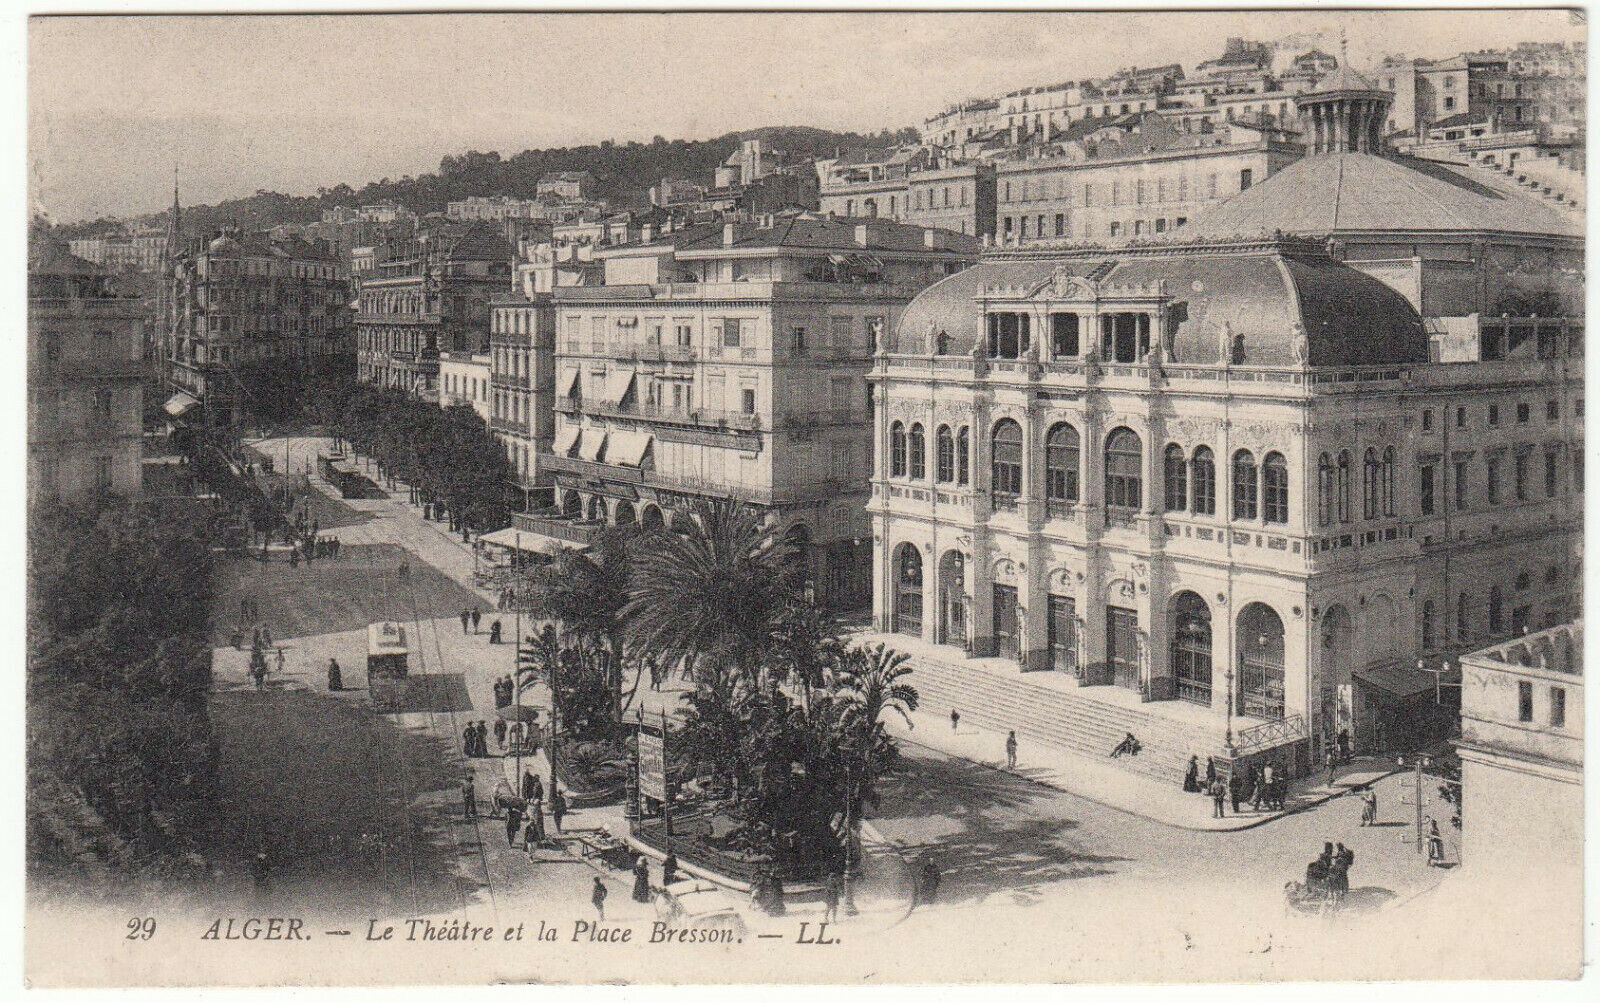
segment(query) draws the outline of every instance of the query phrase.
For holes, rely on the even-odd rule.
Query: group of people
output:
[[[485,758],[490,756],[487,739],[489,728],[484,720],[473,722],[469,721],[462,732],[463,744],[463,754],[469,758]]]
[[[495,705],[497,709],[513,705],[516,701],[516,686],[511,676],[507,674],[494,682],[494,693]]]
[[[1349,870],[1355,858],[1354,852],[1340,843],[1325,842],[1323,852],[1307,865],[1305,875],[1307,888],[1313,891],[1320,891],[1328,902],[1335,904],[1342,901],[1349,890]]]
[[[460,610],[459,617],[464,634],[470,633],[474,634],[478,633],[482,613],[476,606]]]
[[[750,894],[751,905],[756,909],[771,916],[780,916],[785,914],[785,892],[781,876],[775,867],[768,867],[761,870],[751,883]]]
[[[1247,770],[1232,770],[1226,781],[1221,777],[1214,759],[1208,758],[1202,782],[1198,756],[1192,755],[1185,772],[1182,787],[1185,792],[1203,793],[1213,801],[1213,818],[1226,817],[1225,805],[1231,802],[1233,814],[1240,814],[1247,803],[1253,811],[1279,811],[1283,810],[1287,795],[1287,778],[1271,764],[1253,765]]]

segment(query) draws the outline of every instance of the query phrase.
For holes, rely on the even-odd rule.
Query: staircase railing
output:
[[[1279,720],[1269,721],[1238,731],[1235,736],[1235,752],[1242,753],[1305,738],[1308,734],[1302,715],[1294,714]]]

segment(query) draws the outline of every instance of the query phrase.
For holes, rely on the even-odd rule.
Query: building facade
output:
[[[171,384],[207,410],[207,420],[233,420],[250,406],[241,394],[237,366],[268,360],[293,360],[304,363],[352,353],[348,278],[345,264],[324,244],[292,240],[266,240],[229,231],[175,257],[171,279],[171,324],[164,358]]]
[[[554,431],[553,395],[554,391],[555,307],[550,291],[529,294],[519,290],[491,301],[489,367],[490,397],[486,420],[504,447],[526,501],[532,503],[534,489],[549,486],[549,473],[541,468],[542,457],[548,455]]]
[[[114,277],[47,238],[36,238],[30,247],[28,269],[28,492],[29,504],[57,502],[83,506],[102,495],[137,496],[141,489],[141,467],[145,325],[142,300],[119,293]]]
[[[865,380],[872,352],[916,292],[976,258],[977,239],[890,223],[850,223],[805,215],[684,228],[645,243],[597,251],[606,264],[605,286],[558,288],[554,441],[545,463],[554,476],[556,513],[570,522],[669,525],[676,511],[693,498],[732,497],[769,510],[787,537],[807,548],[818,601],[834,607],[861,607],[870,596],[870,546],[864,510],[870,461],[870,406]]]
[[[489,345],[490,301],[510,287],[513,252],[493,225],[479,224],[431,230],[391,245],[383,259],[376,262],[376,273],[362,281],[356,323],[358,379],[375,385],[400,388],[429,400],[438,400],[441,352],[482,353]]]
[[[487,423],[491,416],[491,356],[487,353],[465,352],[441,352],[439,379],[439,402],[441,407],[462,405],[469,406]]]

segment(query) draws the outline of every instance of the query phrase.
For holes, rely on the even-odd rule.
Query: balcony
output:
[[[589,399],[558,398],[553,406],[558,413],[586,414],[590,416],[654,422],[727,431],[754,432],[762,430],[760,414],[699,408],[683,409],[645,404],[633,404],[621,405]]]
[[[519,376],[512,374],[497,372],[491,372],[491,385],[497,388],[528,390],[532,388],[532,381],[529,375]]]
[[[530,432],[526,423],[511,418],[500,416],[490,418],[489,425],[493,431],[506,433],[523,437],[529,436]],[[471,402],[461,398],[460,403],[469,403]]]
[[[591,479],[615,482],[639,484],[645,481],[643,472],[637,468],[615,465],[573,457],[566,457],[551,455],[541,455],[538,462],[543,468],[556,472],[563,472]]]
[[[597,531],[603,527],[602,523],[571,519],[560,515],[553,511],[513,514],[513,526],[517,531],[538,534],[567,542],[586,546],[591,543]]]
[[[806,413],[785,415],[782,420],[781,427],[788,430],[806,430],[835,425],[865,425],[869,419],[865,413],[847,408],[846,409],[824,410]]]

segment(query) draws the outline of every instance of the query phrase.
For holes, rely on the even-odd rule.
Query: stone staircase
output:
[[[1164,783],[1180,784],[1190,755],[1200,755],[1202,767],[1208,755],[1222,756],[1224,749],[1222,727],[1212,728],[1029,681],[1028,674],[1007,675],[912,653],[909,664],[913,671],[908,681],[919,692],[919,711],[945,719],[952,708],[958,710],[963,721],[1002,735],[1014,728],[1021,744],[1054,747],[1116,765]],[[1143,745],[1139,755],[1109,759],[1110,750],[1130,731]]]
[[[1582,209],[1586,201],[1586,175],[1564,165],[1555,157],[1521,158],[1509,167],[1477,160],[1477,166],[1508,187],[1513,186],[1524,193],[1567,207]]]

